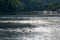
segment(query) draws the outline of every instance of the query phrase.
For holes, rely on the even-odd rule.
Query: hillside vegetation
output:
[[[54,11],[55,10],[60,9],[60,0],[0,0],[0,12],[12,12],[15,11],[13,12],[18,11],[20,12],[21,11],[37,11],[50,10]]]

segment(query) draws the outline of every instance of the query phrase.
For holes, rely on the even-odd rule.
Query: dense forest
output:
[[[23,11],[39,11],[50,10],[54,11],[58,9],[60,9],[60,0],[0,0],[0,12],[15,12],[16,10],[16,12],[20,11],[18,12]]]

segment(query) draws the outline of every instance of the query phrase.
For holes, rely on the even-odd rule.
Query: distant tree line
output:
[[[50,11],[48,10],[54,11],[58,9],[60,9],[60,1],[58,0],[0,0],[0,12],[16,12],[29,11],[42,11],[47,10]]]

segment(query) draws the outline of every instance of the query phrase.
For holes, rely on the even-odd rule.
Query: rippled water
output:
[[[15,21],[10,20],[6,21],[7,20],[3,21],[1,19],[0,24],[0,40],[60,40],[60,18],[58,17],[45,17],[47,18],[43,17],[45,18],[40,18],[32,20],[33,19],[29,20],[13,20]]]

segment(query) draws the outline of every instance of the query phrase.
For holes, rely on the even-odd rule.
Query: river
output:
[[[37,17],[33,19],[32,20],[33,16],[31,19],[30,17],[28,21],[28,19],[26,20],[0,20],[0,40],[60,40],[60,18],[58,17]]]

